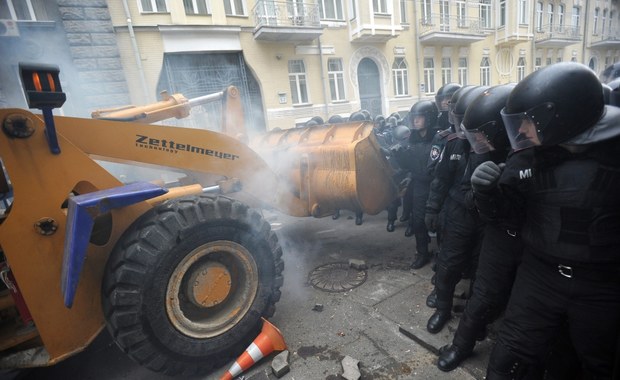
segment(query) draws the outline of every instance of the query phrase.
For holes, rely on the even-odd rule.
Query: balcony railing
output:
[[[421,27],[420,32],[422,34],[430,32],[463,33],[461,34],[483,34],[484,28],[480,18],[451,16],[438,14],[431,14],[430,16],[421,18],[420,23]]]
[[[605,30],[605,32],[594,35],[591,38],[592,43],[610,43],[614,44],[620,42],[620,29],[616,28],[617,27],[613,27]]]
[[[536,33],[536,41],[555,39],[572,40],[580,40],[581,37],[579,28],[574,26],[558,25],[544,25],[541,27],[535,29]]]
[[[253,15],[256,27],[267,26],[272,26],[293,27],[297,26],[320,27],[320,17],[318,4],[314,3],[309,3],[290,1],[276,1],[262,0],[257,1],[253,9]]]

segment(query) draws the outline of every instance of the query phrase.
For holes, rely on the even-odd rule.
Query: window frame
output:
[[[157,0],[137,0],[138,5],[140,13],[150,14],[163,13],[169,13],[168,6],[168,0],[163,0],[163,9],[161,11],[157,5]],[[145,10],[143,6],[143,1],[145,1],[150,2],[151,8],[153,10]]]
[[[342,0],[319,0],[320,16],[321,20],[331,20],[344,21],[344,10],[342,4]],[[326,13],[326,9],[325,4],[327,3],[331,3],[334,13],[333,17],[329,17]]]
[[[394,83],[394,93],[396,97],[409,96],[409,89],[408,66],[406,61],[404,57],[395,57],[392,66],[392,76]]]
[[[525,57],[519,57],[516,67],[517,71],[517,82],[518,82],[524,79],[526,75],[525,74],[526,66]]]
[[[527,25],[529,24],[528,11],[528,0],[519,0],[518,11],[519,12],[518,17],[518,23],[521,25]]]
[[[246,0],[224,0],[224,4],[225,12],[226,16],[247,16],[247,5],[245,1]],[[241,8],[242,8],[240,13],[239,10],[238,11],[236,1],[239,1]],[[227,8],[227,4],[230,9],[230,12]]]
[[[459,57],[458,68],[457,66],[458,79],[458,83],[459,83],[463,86],[467,85],[468,81],[467,82],[468,70],[468,62],[467,57]],[[464,65],[461,63],[465,63]]]
[[[342,58],[328,58],[327,66],[328,78],[329,85],[331,101],[335,102],[346,101],[346,89],[344,81],[344,67]],[[337,62],[338,70],[332,70],[331,62]]]
[[[376,14],[390,14],[389,4],[387,0],[372,0],[373,8],[373,13]]]
[[[451,58],[449,57],[442,57],[441,78],[442,76],[442,86],[448,83],[452,83],[452,73]],[[447,61],[447,66],[446,64]]]
[[[480,85],[483,86],[490,86],[491,80],[491,67],[490,58],[487,56],[483,56],[480,63]]]
[[[480,0],[479,7],[479,12],[480,24],[482,28],[488,29],[492,27],[492,20],[491,7],[492,5],[490,0]]]
[[[423,60],[423,70],[424,74],[425,94],[431,94],[435,92],[435,84],[434,73],[435,75],[434,58],[432,57],[425,57]],[[426,65],[430,62],[430,65]]]
[[[307,75],[305,65],[304,59],[291,59],[288,63],[288,72],[289,82],[291,93],[291,100],[293,105],[301,105],[310,104]],[[296,64],[300,62],[301,71],[291,71],[292,65]],[[292,85],[295,84],[295,87]]]
[[[186,15],[210,15],[211,13],[208,0],[183,0],[184,7]],[[191,6],[193,11],[192,13],[188,13],[186,3],[191,3]],[[199,11],[199,3],[205,4],[204,5],[205,9],[204,13]]]

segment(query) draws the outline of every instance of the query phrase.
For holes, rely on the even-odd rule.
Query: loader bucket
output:
[[[337,209],[358,210],[368,214],[374,215],[384,210],[397,195],[397,189],[392,179],[393,171],[383,154],[373,132],[373,124],[369,122],[351,122],[267,132],[253,140],[250,145],[280,177],[287,181],[290,190],[301,198],[307,206],[310,215],[317,217],[333,214]]]

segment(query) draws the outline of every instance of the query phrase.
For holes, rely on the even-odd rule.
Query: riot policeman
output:
[[[541,365],[554,339],[565,322],[587,378],[611,379],[617,340],[620,330],[620,201],[617,195],[620,191],[620,110],[605,105],[601,85],[593,72],[585,66],[572,61],[551,65],[534,72],[520,82],[511,93],[501,114],[514,151],[504,168],[488,161],[477,167],[470,179],[479,211],[494,220],[510,220],[522,210],[525,218],[520,230],[524,249],[503,323],[489,361],[486,379],[523,379],[533,368]]]
[[[476,340],[484,337],[486,327],[499,313],[507,302],[522,250],[519,238],[516,233],[514,226],[501,226],[491,224],[484,226],[484,234],[472,293],[467,303],[454,336],[452,344],[442,347],[437,365],[440,370],[450,371],[456,368],[473,350]],[[504,163],[510,149],[510,145],[500,113],[515,84],[494,86],[482,93],[468,106],[461,125],[474,153],[469,156],[468,169],[465,174],[462,189],[465,193],[465,204],[471,210],[474,206],[469,179],[476,166],[480,163],[490,160],[497,164]]]
[[[409,139],[412,131],[405,125],[399,125],[393,129],[393,136],[394,144],[387,150],[389,154],[388,159],[394,171],[393,179],[394,183],[402,183],[407,177],[407,181],[409,181],[409,173],[408,169],[401,168],[398,162],[401,152],[406,152],[409,148]],[[395,222],[397,218],[397,213],[402,201],[401,196],[399,196],[387,206],[388,220],[386,230],[392,233],[395,229]],[[400,158],[401,162],[407,158],[405,156],[404,158]],[[403,212],[405,212],[404,207],[403,208]]]
[[[439,113],[438,120],[436,128],[439,132],[450,128],[451,126],[449,122],[450,101],[454,93],[462,87],[459,83],[448,83],[439,88],[435,96],[435,104]]]
[[[430,261],[430,254],[428,248],[430,240],[424,221],[424,207],[428,197],[430,183],[432,178],[427,169],[427,159],[430,152],[430,142],[433,136],[432,129],[437,121],[437,112],[433,101],[423,100],[412,105],[409,114],[411,132],[409,148],[400,152],[397,157],[400,167],[409,171],[410,181],[405,192],[403,202],[408,198],[412,201],[412,207],[411,214],[405,236],[415,235],[417,252],[411,267],[418,270]]]
[[[442,156],[436,168],[436,178],[441,186],[433,189],[426,205],[426,214],[437,215],[443,206],[447,216],[444,228],[444,236],[442,246],[437,258],[435,288],[436,300],[435,304],[436,310],[427,323],[427,330],[432,333],[438,333],[450,318],[454,291],[457,283],[461,280],[462,273],[469,268],[477,255],[481,241],[482,225],[475,212],[466,207],[464,194],[461,190],[461,184],[465,171],[470,150],[470,146],[463,133],[461,138],[452,139],[445,147]],[[489,87],[479,86],[471,89],[460,95],[451,114],[455,126],[460,124],[470,103]],[[458,90],[453,97],[459,94]]]

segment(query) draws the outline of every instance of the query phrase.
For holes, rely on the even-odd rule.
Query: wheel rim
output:
[[[176,329],[185,335],[196,338],[209,338],[222,334],[236,325],[248,312],[257,294],[259,282],[257,266],[251,253],[240,244],[229,241],[214,241],[198,247],[189,253],[176,267],[169,279],[166,295],[166,308],[169,319]]]

